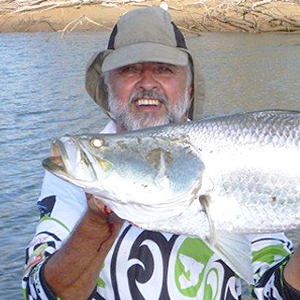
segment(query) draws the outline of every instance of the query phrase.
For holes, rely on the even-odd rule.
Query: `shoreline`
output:
[[[209,0],[205,2],[201,2],[184,0],[179,3],[172,0],[168,1],[169,11],[176,24],[185,32],[199,35],[204,32],[245,32],[254,33],[269,32],[300,33],[300,3],[268,0],[256,2],[251,1],[229,2],[220,2],[217,0]],[[127,11],[140,7],[159,6],[160,2],[149,1],[135,2],[116,2],[117,0],[100,4],[73,5],[72,2],[63,2],[59,1],[47,3],[47,0],[43,0],[41,5],[17,7],[5,7],[5,5],[0,8],[0,32],[24,32],[47,31],[61,32],[80,31],[88,31],[111,30],[115,23],[121,15]],[[62,2],[65,6],[60,6]]]

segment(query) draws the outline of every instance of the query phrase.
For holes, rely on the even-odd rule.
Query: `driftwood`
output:
[[[189,24],[187,28],[197,33],[204,31],[214,31],[216,24],[219,24],[219,28],[230,31],[239,31],[255,33],[260,32],[271,32],[275,31],[286,32],[300,32],[300,9],[298,16],[287,16],[277,7],[278,1],[272,0],[266,0],[254,2],[250,1],[228,2],[223,2],[210,7],[203,3],[206,12],[199,15],[195,14],[191,14],[185,19],[184,24]],[[285,5],[294,5],[294,3],[286,2]]]
[[[86,16],[85,15],[81,15],[81,16],[74,20],[70,22],[65,26],[63,30],[60,30],[61,33],[62,31],[62,38],[66,32],[69,31],[71,32],[75,30],[75,29],[78,25],[82,25],[82,23],[84,20],[98,26],[102,27],[102,28],[107,30],[111,30],[112,29],[104,25],[92,20]]]
[[[112,0],[114,1],[106,0],[82,0],[60,1],[37,0],[35,0],[37,1],[15,1],[15,5],[9,4],[12,2],[8,0],[8,5],[6,5],[6,10],[10,10],[13,13],[17,13],[30,12],[42,10],[43,11],[57,8],[76,7],[86,5],[92,5],[96,4],[105,5],[111,5],[111,6],[119,4],[134,3],[140,3],[145,1],[143,0]],[[1,2],[6,2],[5,0]]]

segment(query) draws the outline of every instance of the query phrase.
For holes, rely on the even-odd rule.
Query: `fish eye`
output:
[[[104,145],[104,141],[102,139],[98,138],[91,138],[90,143],[91,146],[96,148],[100,148]]]

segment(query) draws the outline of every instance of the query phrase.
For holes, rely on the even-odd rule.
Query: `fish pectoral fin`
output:
[[[212,245],[208,243],[215,253],[220,256],[225,263],[240,277],[245,280],[249,284],[253,284],[253,273],[251,263],[251,256],[252,258],[251,249],[251,244],[245,235],[223,231],[216,230],[214,234],[214,244]]]
[[[210,203],[211,199],[209,195],[206,194],[199,197],[199,201],[203,208],[207,216],[209,224],[210,230],[210,235],[206,239],[207,244],[211,247],[216,254],[220,256],[223,261],[239,276],[243,279],[249,284],[253,284],[253,275],[251,263],[251,259],[252,255],[251,250],[251,244],[245,235],[236,233],[218,230],[215,228],[214,223],[211,217],[210,210]]]
[[[206,238],[211,246],[215,244],[216,243],[215,238],[215,227],[212,219],[211,216],[209,208],[209,204],[211,199],[209,195],[205,194],[199,196],[199,201],[203,209],[206,214],[208,221],[210,233],[210,236]]]

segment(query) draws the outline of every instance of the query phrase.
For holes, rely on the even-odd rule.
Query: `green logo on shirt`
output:
[[[186,238],[181,245],[177,254],[175,269],[175,277],[176,285],[181,294],[188,297],[196,297],[199,290],[203,281],[204,276],[204,272],[209,261],[213,254],[212,250],[208,248],[206,244],[198,238]],[[212,293],[210,285],[206,285],[205,289],[205,293],[206,297],[203,299],[210,299]]]

